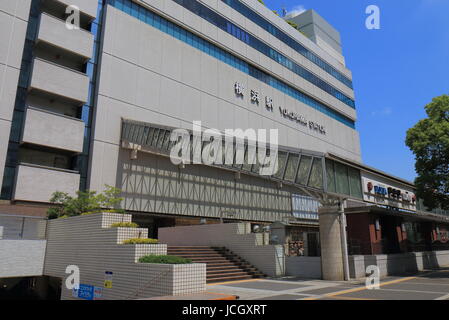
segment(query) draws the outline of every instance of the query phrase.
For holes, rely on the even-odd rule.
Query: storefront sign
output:
[[[382,186],[377,185],[375,186],[374,187],[374,192],[379,195],[387,195],[387,190],[386,188]]]
[[[86,300],[93,300],[94,298],[94,286],[90,285],[82,284],[80,284],[78,290],[74,289],[73,290],[72,294],[73,296],[77,295],[78,298]]]
[[[370,173],[362,172],[362,182],[364,190],[364,200],[370,202],[396,208],[411,210],[416,210],[416,197],[413,189],[404,185],[396,184],[395,182],[383,177],[378,177]]]
[[[102,299],[103,293],[103,288],[99,287],[94,287],[94,297],[95,301],[97,299]]]
[[[103,292],[103,288],[90,285],[82,284],[80,284],[79,289],[72,289],[72,297],[87,300],[93,300],[102,299]]]
[[[374,188],[374,193],[377,195],[383,196],[399,201],[411,202],[415,202],[416,198],[408,192],[406,191],[404,192],[399,189],[398,189],[391,187],[386,187],[382,185],[375,185]],[[372,185],[372,182],[367,183]],[[368,187],[369,192],[371,192]]]
[[[321,134],[326,134],[326,129],[323,125],[315,121],[308,120],[305,116],[290,110],[281,106],[279,106],[280,115],[303,126],[308,128]],[[245,88],[243,84],[235,81],[234,87],[235,95],[243,99],[245,95]],[[254,104],[259,105],[261,100],[261,95],[259,91],[251,89],[250,92],[250,101]],[[265,106],[268,111],[273,112],[274,110],[274,103],[272,98],[268,96],[265,96]]]
[[[290,111],[289,110],[285,108],[279,107],[280,114],[284,117],[297,122],[303,125],[307,125],[308,123],[307,119],[304,116],[294,112]]]
[[[243,97],[244,95],[244,88],[243,84],[236,82],[234,86],[235,93],[238,97],[239,96]]]

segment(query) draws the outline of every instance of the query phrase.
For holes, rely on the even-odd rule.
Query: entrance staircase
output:
[[[265,275],[249,263],[227,249],[223,247],[193,246],[168,246],[167,250],[167,254],[181,257],[189,259],[196,263],[206,263],[207,276],[206,281],[207,283],[231,281],[265,277]]]

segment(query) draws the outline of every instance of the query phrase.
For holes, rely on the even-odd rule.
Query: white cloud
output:
[[[289,11],[287,13],[285,17],[286,19],[292,18],[306,11],[305,7],[302,5],[296,5]]]
[[[385,108],[374,111],[371,112],[371,116],[390,116],[393,112],[393,110],[389,107],[385,107]]]

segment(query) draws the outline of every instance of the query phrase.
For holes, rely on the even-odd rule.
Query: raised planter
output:
[[[114,213],[97,213],[61,219],[50,220],[48,226],[48,233],[47,252],[43,274],[63,279],[61,291],[62,299],[78,299],[75,293],[64,286],[67,275],[64,271],[69,264],[79,266],[81,282],[87,288],[94,288],[99,293],[96,299],[139,299],[157,296],[175,295],[204,292],[206,288],[206,264],[185,264],[181,265],[138,263],[139,258],[148,254],[163,255],[167,253],[167,246],[163,244],[121,244],[125,240],[139,237],[146,238],[148,233],[147,228],[110,228],[113,223],[122,222],[131,222],[131,215]],[[106,272],[112,279],[111,287],[104,287]]]

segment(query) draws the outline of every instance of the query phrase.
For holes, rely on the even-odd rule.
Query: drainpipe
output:
[[[339,206],[340,220],[341,238],[342,246],[342,254],[344,271],[344,275],[345,281],[350,281],[349,264],[348,249],[347,245],[346,224],[346,217],[344,212],[345,202],[346,204],[346,199],[342,199],[340,202]]]

